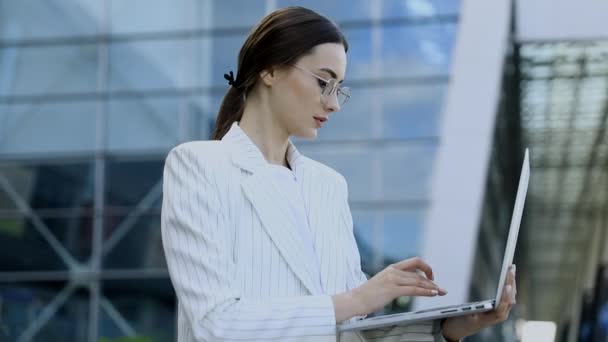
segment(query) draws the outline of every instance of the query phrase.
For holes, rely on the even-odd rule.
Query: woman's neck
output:
[[[273,116],[269,108],[260,101],[256,101],[254,97],[248,97],[242,117],[238,125],[256,145],[263,155],[267,162],[279,165],[288,166],[286,155],[289,135],[286,131]]]

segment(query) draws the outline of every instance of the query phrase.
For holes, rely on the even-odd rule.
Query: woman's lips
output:
[[[318,128],[322,127],[323,123],[328,119],[321,117],[317,117],[315,116],[314,118]]]

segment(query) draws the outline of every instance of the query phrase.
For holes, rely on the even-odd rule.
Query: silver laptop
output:
[[[345,323],[338,325],[338,331],[364,330],[400,324],[432,320],[454,316],[459,316],[479,312],[483,312],[492,310],[500,303],[504,285],[509,267],[512,263],[525,201],[527,192],[530,174],[529,157],[529,150],[526,148],[514,207],[511,220],[509,234],[504,254],[502,268],[495,298],[483,301],[422,310],[367,318]]]

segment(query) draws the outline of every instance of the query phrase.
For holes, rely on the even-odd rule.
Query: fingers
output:
[[[398,287],[399,295],[420,296],[430,296],[443,295],[447,294],[447,291],[441,288],[435,283],[423,276],[415,272],[403,271],[392,267],[389,271],[392,283],[393,283]]]
[[[419,270],[423,271],[428,279],[434,280],[434,276],[431,267],[419,257],[414,257],[397,263],[392,265],[394,267],[400,270],[404,270],[412,271]]]

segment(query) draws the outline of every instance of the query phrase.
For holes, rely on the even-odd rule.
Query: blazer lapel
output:
[[[285,195],[266,169],[267,162],[258,148],[240,128],[235,121],[228,132],[221,140],[230,143],[232,154],[232,160],[235,165],[247,171],[250,175],[244,178],[241,185],[244,193],[251,203],[259,217],[264,228],[292,270],[311,294],[322,294],[319,282],[319,276],[314,265],[318,261],[307,258],[298,234],[295,220],[290,211]],[[290,141],[287,158],[297,177],[302,177],[305,172],[304,160]],[[308,213],[308,203],[306,209]]]

